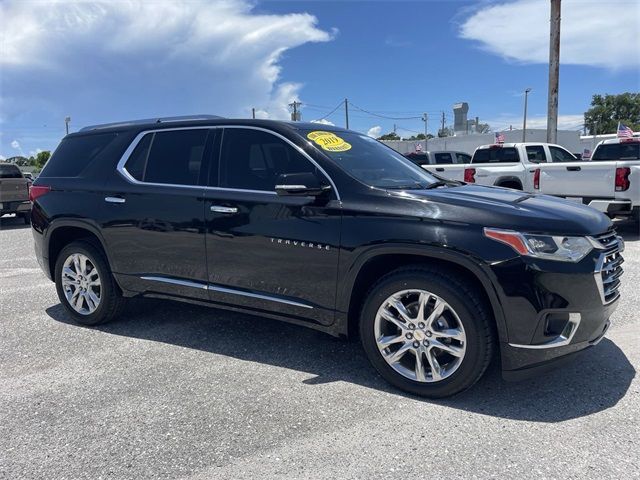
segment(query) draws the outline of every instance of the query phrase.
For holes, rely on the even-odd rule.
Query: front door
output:
[[[266,130],[243,127],[226,127],[223,132],[218,167],[211,170],[210,187],[205,191],[205,213],[207,228],[207,257],[209,268],[209,293],[212,301],[239,305],[258,311],[275,311],[282,315],[314,321],[326,325],[333,323],[340,235],[341,211],[335,192],[321,200],[311,197],[278,196],[275,192],[276,180],[280,174],[311,172],[328,184],[326,177],[303,153],[283,138]]]

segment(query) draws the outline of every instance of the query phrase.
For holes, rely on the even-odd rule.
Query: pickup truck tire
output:
[[[77,323],[90,326],[106,323],[116,318],[121,312],[125,302],[114,279],[104,254],[98,247],[88,241],[79,240],[71,243],[62,248],[56,260],[54,276],[58,296],[65,309]]]
[[[485,372],[492,357],[495,340],[490,311],[477,289],[457,275],[421,267],[398,269],[385,276],[372,287],[367,296],[361,311],[360,324],[361,342],[370,361],[383,378],[396,387],[413,394],[431,398],[440,398],[458,393],[472,386]]]
[[[31,216],[30,212],[28,212],[22,214],[23,220],[26,225],[30,225],[31,223]]]

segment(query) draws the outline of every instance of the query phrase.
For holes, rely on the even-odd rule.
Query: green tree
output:
[[[398,140],[402,139],[394,132],[391,132],[386,134],[385,134],[377,138],[377,140]]]
[[[584,113],[584,118],[585,124],[591,134],[596,134],[616,133],[618,122],[621,122],[633,130],[640,131],[640,93],[631,93],[627,92],[622,94],[612,95],[608,94],[602,95],[597,94],[592,96],[591,108]]]
[[[446,127],[443,129],[439,129],[438,132],[438,137],[442,138],[445,137],[449,137],[454,135],[454,132],[452,128]]]
[[[42,151],[37,154],[35,158],[35,166],[41,169],[51,156],[51,152],[49,151]]]
[[[478,125],[476,131],[479,133],[490,133],[491,131],[491,127],[486,123],[478,123]]]

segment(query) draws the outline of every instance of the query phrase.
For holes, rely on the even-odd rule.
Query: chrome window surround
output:
[[[262,294],[253,293],[226,287],[219,286],[214,284],[208,284],[177,279],[165,277],[151,276],[141,276],[140,278],[144,280],[159,282],[188,287],[201,289],[223,293],[243,296],[274,302],[310,309],[313,309],[313,306],[303,303]]]
[[[509,343],[510,346],[518,348],[531,349],[544,349],[561,347],[570,344],[581,322],[581,313],[570,313],[568,322],[561,334],[549,341],[542,344],[532,344],[528,345]]]
[[[270,195],[278,195],[275,191],[256,190],[221,187],[157,183],[140,181],[136,179],[126,170],[125,165],[133,151],[144,136],[150,133],[173,131],[202,129],[206,130],[235,128],[262,131],[266,132],[284,141],[296,150],[315,166],[328,180],[335,192],[337,200],[342,201],[338,190],[332,179],[322,167],[314,160],[300,147],[282,135],[278,133],[268,129],[260,127],[239,125],[213,125],[211,126],[204,126],[182,127],[146,130],[139,133],[125,151],[119,161],[116,168],[119,173],[124,179],[130,183],[138,185],[163,186],[191,189],[197,189],[265,194]]]

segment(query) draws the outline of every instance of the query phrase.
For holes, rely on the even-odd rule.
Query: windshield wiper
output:
[[[448,186],[450,183],[451,182],[442,181],[438,181],[425,187],[423,188],[428,189],[432,189],[444,186]]]

